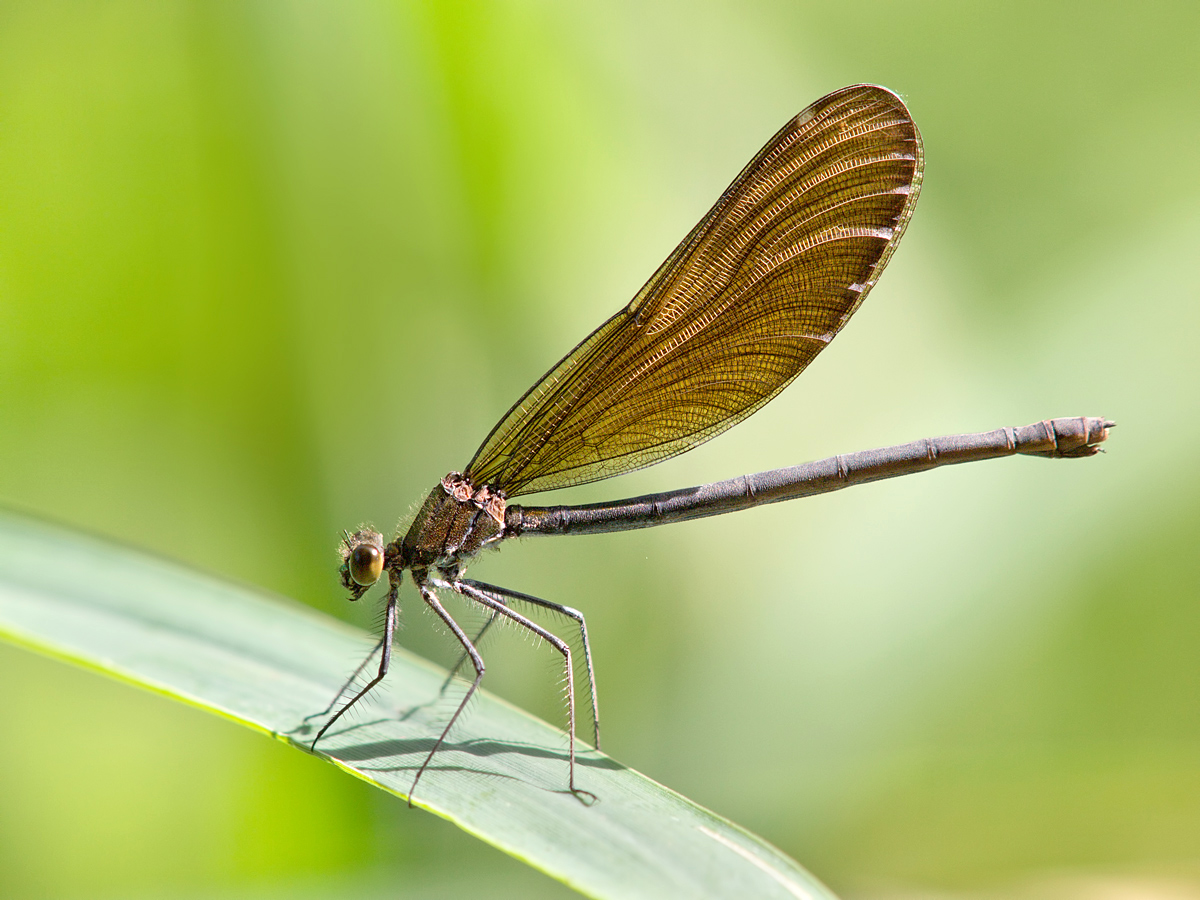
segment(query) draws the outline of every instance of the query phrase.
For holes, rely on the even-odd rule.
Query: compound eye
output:
[[[360,586],[367,587],[375,583],[381,576],[384,563],[384,554],[380,548],[371,544],[360,544],[351,551],[349,559],[349,572],[353,581]]]

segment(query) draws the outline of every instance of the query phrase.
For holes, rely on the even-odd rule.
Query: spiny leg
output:
[[[579,626],[583,651],[591,695],[595,743],[596,749],[600,749],[598,703],[592,658],[585,618],[581,612],[570,607],[497,586],[464,578],[460,583],[497,595],[496,599],[503,602],[502,598],[507,597],[557,612],[576,621]],[[493,617],[499,614],[493,612]]]
[[[500,600],[491,596],[474,582],[460,580],[450,583],[434,580],[433,584],[438,587],[452,589],[509,618],[548,642],[563,655],[567,682],[569,757],[569,790],[586,803],[585,797],[594,802],[596,796],[587,791],[577,788],[575,784],[575,708],[573,668],[570,647],[566,642],[531,620],[511,609]]]
[[[390,663],[392,644],[396,625],[399,582],[392,584],[389,589],[385,614],[385,630],[380,643],[382,654],[379,668],[376,675],[319,730],[309,749],[315,751],[315,745],[328,729],[386,676]],[[372,651],[371,655],[362,663],[351,678],[351,682],[359,674],[376,651]],[[334,704],[348,686],[348,682],[335,698]]]
[[[305,721],[315,718],[321,718],[330,713],[341,699],[348,691],[361,674],[384,645],[384,639],[381,638],[367,656],[353,672],[335,695],[328,706],[322,711],[305,717]]]
[[[453,714],[419,768],[410,789],[408,806],[412,807],[412,799],[418,782],[458,717],[462,712],[479,686],[484,675],[485,667],[483,660],[476,648],[459,625],[442,605],[428,583],[418,580],[414,575],[414,581],[424,601],[443,621],[456,637],[469,657],[477,673],[475,678],[463,699]],[[443,582],[432,582],[438,587],[451,587]]]
[[[469,657],[468,653],[464,651],[450,671],[439,690],[439,695],[443,695]],[[499,617],[499,613],[492,611],[487,620],[472,640],[473,645],[478,647],[483,637]]]

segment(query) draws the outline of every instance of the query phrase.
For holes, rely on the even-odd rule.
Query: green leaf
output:
[[[315,730],[305,718],[324,709],[347,675],[346,667],[371,644],[365,634],[291,601],[268,596],[149,555],[8,513],[0,513],[0,634],[13,642],[202,708],[306,750]],[[578,782],[598,800],[588,807],[566,790],[566,741],[561,731],[485,693],[455,729],[421,780],[412,803],[452,821],[465,830],[588,895],[599,898],[740,897],[828,900],[834,896],[796,863],[760,839],[599,752],[581,746]],[[323,737],[317,751],[344,770],[403,798],[444,721],[446,705],[434,703],[446,673],[425,661],[397,649],[388,678],[363,715]]]

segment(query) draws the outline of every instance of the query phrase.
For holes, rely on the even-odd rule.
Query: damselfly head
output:
[[[381,577],[385,562],[385,554],[382,534],[368,528],[362,528],[352,534],[345,534],[339,549],[343,561],[340,570],[342,584],[351,594],[351,600],[357,600]]]

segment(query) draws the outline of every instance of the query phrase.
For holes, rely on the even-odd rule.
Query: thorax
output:
[[[486,547],[495,544],[504,537],[504,523],[506,504],[503,494],[485,485],[477,488],[462,474],[452,471],[431,491],[401,542],[402,556],[408,566],[419,568],[448,565],[473,556]]]

